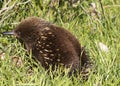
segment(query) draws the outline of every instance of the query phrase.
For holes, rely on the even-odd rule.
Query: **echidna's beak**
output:
[[[14,31],[10,31],[8,32],[4,32],[1,34],[6,35],[14,35],[15,34]]]

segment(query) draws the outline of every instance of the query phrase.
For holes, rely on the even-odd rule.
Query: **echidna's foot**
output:
[[[85,65],[81,68],[81,75],[83,80],[88,80],[88,78],[93,70],[94,66],[93,63],[89,62],[87,63],[83,64]]]

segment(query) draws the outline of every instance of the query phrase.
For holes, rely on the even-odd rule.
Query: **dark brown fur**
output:
[[[16,37],[24,43],[27,49],[28,50],[32,50],[32,53],[35,57],[41,64],[45,69],[48,69],[51,64],[54,70],[55,65],[63,65],[67,68],[71,67],[70,73],[75,72],[76,70],[80,71],[83,66],[89,61],[88,57],[87,57],[85,52],[81,47],[78,40],[69,32],[63,28],[57,26],[45,21],[35,17],[31,17],[24,20],[18,25],[14,31]]]

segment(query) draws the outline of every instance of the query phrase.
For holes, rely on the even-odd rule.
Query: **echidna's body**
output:
[[[32,53],[35,58],[40,62],[45,69],[48,69],[51,64],[54,69],[55,64],[56,65],[62,64],[67,68],[71,67],[71,69],[70,73],[74,72],[76,70],[80,70],[81,66],[83,66],[88,60],[87,56],[86,56],[84,51],[82,49],[77,39],[69,32],[63,28],[59,27],[40,19],[35,17],[31,17],[31,18],[26,19],[19,24],[14,31],[15,36],[24,43],[27,49],[28,50],[32,50]]]

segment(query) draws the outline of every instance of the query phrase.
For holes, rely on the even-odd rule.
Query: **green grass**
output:
[[[8,36],[4,36],[0,34],[0,54],[1,52],[0,58],[3,56],[5,60],[0,60],[0,86],[12,86],[21,85],[19,86],[25,85],[29,86],[31,85],[36,86],[34,85],[43,86],[120,86],[120,0],[101,0],[103,6],[101,7],[99,0],[83,0],[82,2],[74,3],[71,5],[66,1],[68,0],[59,0],[61,1],[58,5],[58,2],[54,2],[53,4],[50,4],[50,0],[32,0],[26,3],[21,1],[25,1],[23,0],[12,0],[9,4],[8,2],[8,6],[7,10],[3,11],[2,10],[7,2],[7,0],[3,0],[5,1],[3,2],[0,1],[0,32],[11,30],[15,28],[15,27],[21,20],[31,16],[35,16],[46,19],[48,21],[56,24],[57,25],[65,28],[75,35],[80,42],[83,47],[84,45],[91,59],[93,60],[95,68],[94,67],[95,74],[91,73],[87,81],[83,81],[79,76],[77,78],[73,76],[72,78],[68,77],[66,72],[65,76],[60,75],[61,71],[57,71],[53,77],[53,73],[47,74],[47,71],[46,71],[38,64],[31,58],[31,54],[28,56],[26,51],[23,47],[15,38],[16,37]],[[93,1],[96,5],[96,9],[97,13],[93,16],[90,15],[91,10],[90,5]],[[22,62],[21,66],[16,66],[15,62],[13,61],[13,57],[21,58]],[[108,47],[108,52],[106,52],[100,49],[99,43],[102,43]],[[72,6],[75,5],[77,6]],[[9,7],[12,6],[11,8]]]

